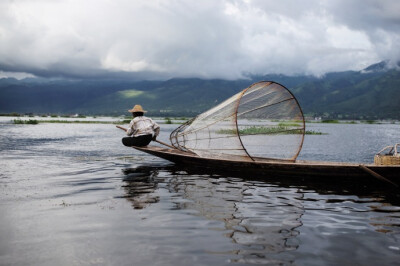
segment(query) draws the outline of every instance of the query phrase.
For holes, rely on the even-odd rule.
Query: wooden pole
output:
[[[388,179],[382,176],[369,168],[364,165],[359,165],[359,168],[363,170],[363,171],[380,180],[384,181],[393,185],[397,187],[399,186]]]
[[[152,140],[158,143],[173,149],[177,149],[176,148],[168,144],[163,142],[156,139],[157,140]],[[127,129],[121,126],[117,125],[115,126],[120,129],[125,131],[126,133]]]
[[[156,139],[156,140],[153,141],[160,143],[158,144],[160,144],[164,145],[172,149],[176,149],[176,148],[168,144],[163,142]]]

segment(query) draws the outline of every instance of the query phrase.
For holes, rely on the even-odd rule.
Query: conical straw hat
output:
[[[128,111],[132,113],[139,112],[148,112],[144,110],[143,109],[141,105],[135,105],[132,109],[128,110]]]

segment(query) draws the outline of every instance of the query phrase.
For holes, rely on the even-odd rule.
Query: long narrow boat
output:
[[[209,169],[211,172],[241,175],[249,175],[263,177],[271,176],[275,177],[279,176],[299,178],[317,177],[320,178],[370,178],[374,175],[364,168],[366,168],[380,175],[395,184],[400,185],[400,165],[380,165],[334,162],[312,161],[304,161],[298,160],[295,162],[290,162],[275,160],[242,161],[240,157],[228,159],[205,158],[201,157],[194,153],[182,151],[176,149],[164,148],[157,146],[148,146],[146,147],[134,147],[135,149],[164,159],[179,165],[187,167],[195,167]]]
[[[333,179],[338,177],[351,178],[364,178],[373,177],[396,186],[400,183],[400,157],[396,157],[397,163],[390,165],[365,164],[330,162],[304,161],[296,160],[302,148],[305,134],[305,122],[302,110],[295,96],[286,88],[280,84],[270,81],[263,81],[254,84],[207,111],[175,129],[170,136],[171,145],[163,143],[170,148],[163,148],[156,146],[134,147],[139,150],[165,159],[180,165],[209,169],[213,172],[235,173],[241,175],[266,176],[309,177],[325,177]]]

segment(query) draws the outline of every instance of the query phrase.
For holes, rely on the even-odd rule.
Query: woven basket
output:
[[[398,149],[400,146],[400,144],[396,144],[393,146],[388,146],[383,149],[374,156],[374,164],[377,165],[400,165],[400,153],[398,153]],[[388,154],[382,154],[385,150],[389,150]]]
[[[391,155],[375,155],[374,158],[374,164],[377,165],[400,165],[400,157]]]

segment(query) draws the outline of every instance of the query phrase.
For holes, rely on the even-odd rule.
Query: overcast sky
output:
[[[296,74],[311,74],[319,76],[332,71],[359,70],[382,60],[397,62],[400,58],[400,0],[394,0],[235,0],[83,0],[0,0],[0,76],[13,76],[22,77],[28,75],[47,77],[123,77],[161,79],[175,77],[191,77],[237,79],[249,73],[257,74],[278,73],[291,75]]]

